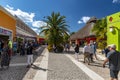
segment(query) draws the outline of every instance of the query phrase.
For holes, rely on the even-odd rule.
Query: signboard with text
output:
[[[7,35],[11,36],[12,34],[12,32],[8,30],[6,30],[2,28],[0,28],[0,34]]]

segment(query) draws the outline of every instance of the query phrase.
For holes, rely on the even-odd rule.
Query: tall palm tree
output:
[[[69,31],[67,27],[69,26],[66,24],[66,20],[65,19],[66,17],[65,16],[61,16],[59,12],[57,13],[52,12],[51,16],[47,16],[45,20],[44,20],[47,24],[47,26],[45,26],[41,27],[41,32],[39,33],[44,33],[46,39],[48,43],[48,44],[56,46],[61,44],[63,41],[63,37],[66,33],[67,35]]]
[[[107,37],[106,32],[107,34],[107,22],[106,18],[101,19],[97,20],[97,21],[93,27],[92,32],[94,32],[96,34],[98,45],[99,48],[103,49],[106,45],[106,41]]]

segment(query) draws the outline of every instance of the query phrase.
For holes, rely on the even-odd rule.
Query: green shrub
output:
[[[50,53],[51,51],[52,53],[53,49],[52,45],[48,45],[48,46],[47,48]]]
[[[100,49],[104,49],[107,45],[107,44],[106,40],[102,40],[98,42],[98,48]]]

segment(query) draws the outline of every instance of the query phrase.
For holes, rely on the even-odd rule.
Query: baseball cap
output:
[[[108,46],[112,48],[115,49],[116,49],[116,45],[115,44],[112,44]]]

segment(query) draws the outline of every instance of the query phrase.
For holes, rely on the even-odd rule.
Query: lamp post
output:
[[[109,28],[111,33],[112,32],[113,32],[115,27],[114,26],[110,26]]]
[[[111,32],[113,32],[116,28],[119,32],[120,29],[117,28],[119,27],[111,26],[109,27],[110,31]]]

